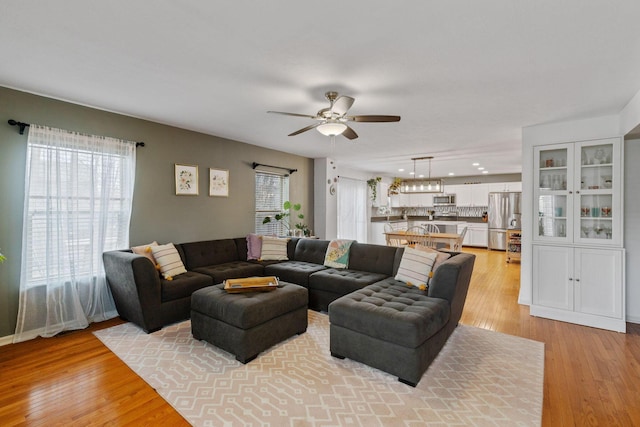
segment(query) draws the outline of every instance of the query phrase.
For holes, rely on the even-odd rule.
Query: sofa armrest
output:
[[[152,262],[146,257],[125,251],[111,251],[103,253],[104,266],[109,287],[112,293],[117,310],[121,317],[138,325],[148,332],[162,328],[161,303],[161,284],[158,272]]]
[[[430,297],[441,298],[447,300],[451,306],[451,318],[456,326],[461,316],[469,286],[475,260],[475,255],[466,253],[458,253],[445,261],[439,266],[429,284],[428,294]]]

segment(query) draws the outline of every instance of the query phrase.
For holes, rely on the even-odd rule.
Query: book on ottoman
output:
[[[278,279],[274,276],[267,276],[265,277],[257,277],[245,278],[227,279],[224,283],[224,288],[227,292],[232,293],[255,291],[272,291],[278,287]]]

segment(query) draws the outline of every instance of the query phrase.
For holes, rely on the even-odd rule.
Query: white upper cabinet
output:
[[[471,184],[453,185],[448,187],[447,192],[456,194],[456,202],[457,206],[487,206],[488,202],[489,184],[483,183],[478,184]]]

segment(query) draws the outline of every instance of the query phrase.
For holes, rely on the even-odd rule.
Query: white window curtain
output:
[[[37,336],[50,337],[62,331],[86,328],[90,322],[105,320],[118,315],[107,284],[102,261],[102,252],[129,246],[129,229],[135,174],[135,143],[106,137],[86,135],[32,124],[29,130],[27,154],[21,273],[18,316],[14,342],[23,341]]]
[[[337,201],[338,224],[337,225],[337,237],[341,239],[349,239],[356,240],[360,242],[367,242],[367,226],[369,219],[369,215],[367,205],[367,185],[365,181],[341,177],[338,182]]]

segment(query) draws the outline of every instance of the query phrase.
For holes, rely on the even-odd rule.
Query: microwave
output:
[[[436,206],[455,206],[456,204],[456,195],[454,194],[442,194],[440,195],[434,195],[433,198],[433,205]]]

